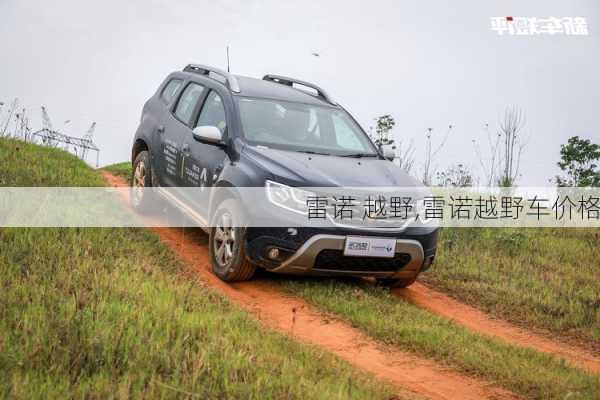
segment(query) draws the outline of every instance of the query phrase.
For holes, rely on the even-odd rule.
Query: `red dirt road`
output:
[[[423,284],[417,282],[407,289],[394,289],[393,294],[429,311],[460,324],[472,330],[486,335],[499,337],[509,343],[562,357],[573,365],[594,373],[600,373],[600,359],[583,349],[563,343],[558,342],[521,328],[502,320],[493,319],[486,314],[470,306],[455,300],[443,293],[437,291]]]
[[[257,280],[233,284],[225,284],[210,272],[207,249],[205,245],[206,235],[195,231],[178,228],[153,228],[152,230],[181,258],[190,269],[196,272],[201,281],[218,290],[233,301],[252,313],[266,326],[285,333],[298,340],[321,348],[338,356],[358,368],[371,373],[376,377],[393,385],[401,391],[409,391],[421,396],[433,399],[512,399],[517,397],[507,390],[496,387],[486,381],[466,376],[429,360],[423,359],[406,352],[380,344],[349,325],[325,315],[304,301],[279,291],[271,282]],[[105,178],[111,186],[126,186],[124,179],[102,172]]]
[[[195,267],[202,281],[219,290],[229,298],[254,314],[267,326],[283,332],[303,342],[315,345],[337,355],[351,364],[376,376],[398,387],[432,399],[467,399],[516,398],[506,390],[493,387],[487,382],[465,376],[428,360],[421,359],[410,354],[381,345],[347,324],[331,318],[315,309],[302,300],[283,293],[267,281],[256,280],[248,282],[229,284],[220,281],[210,270],[207,247],[199,243],[204,235],[193,235],[188,231],[175,228],[158,228],[153,229],[168,246],[183,259],[187,265]]]

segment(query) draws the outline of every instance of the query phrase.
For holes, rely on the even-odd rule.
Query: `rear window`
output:
[[[168,83],[164,88],[161,94],[161,98],[165,103],[169,103],[177,93],[183,82],[182,80],[178,79],[173,79],[168,82]]]

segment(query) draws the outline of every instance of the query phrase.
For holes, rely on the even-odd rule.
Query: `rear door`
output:
[[[157,175],[160,184],[165,185],[169,180],[166,173],[166,169],[168,164],[172,163],[171,159],[176,159],[177,156],[172,154],[171,150],[166,147],[166,142],[168,138],[165,134],[165,122],[169,119],[170,115],[184,84],[184,80],[180,78],[173,78],[165,83],[157,97],[158,101],[156,103],[158,106],[155,111],[157,114],[156,123],[153,127],[153,131],[151,137],[151,147],[154,149],[152,159],[152,166]]]
[[[162,130],[159,134],[161,138],[161,157],[163,161],[161,173],[161,184],[165,186],[179,186],[180,178],[182,171],[182,160],[189,150],[182,147],[183,138],[191,135],[192,129],[192,120],[196,113],[205,95],[205,88],[200,84],[193,82],[188,82],[178,99],[172,107],[171,112],[166,115],[163,121]]]
[[[189,192],[187,200],[193,207],[198,209],[204,216],[208,215],[208,201],[211,188],[217,180],[228,157],[223,146],[202,143],[194,139],[191,132],[183,137],[183,149],[187,149],[187,154],[183,152],[182,163],[182,186],[199,188]],[[227,142],[228,126],[226,112],[221,95],[215,90],[210,90],[206,96],[196,120],[193,126],[215,126],[222,132],[224,142]]]

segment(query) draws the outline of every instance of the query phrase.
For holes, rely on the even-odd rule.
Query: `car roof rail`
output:
[[[225,79],[227,85],[231,91],[236,93],[240,93],[240,89],[237,78],[233,75],[220,69],[214,67],[196,64],[189,64],[182,70],[185,72],[189,72],[196,73],[208,76],[211,73],[218,75]]]
[[[278,75],[268,74],[263,77],[263,80],[269,81],[285,85],[293,88],[293,84],[298,84],[315,90],[319,96],[327,102],[331,104],[336,105],[337,104],[325,90],[314,84],[304,81],[293,78]]]

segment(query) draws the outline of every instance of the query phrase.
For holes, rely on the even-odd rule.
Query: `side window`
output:
[[[200,114],[196,126],[216,126],[223,133],[225,133],[226,127],[226,120],[224,106],[221,98],[215,91],[211,91],[207,97]]]
[[[173,79],[168,82],[168,83],[164,88],[161,93],[161,98],[165,104],[168,104],[176,94],[183,82],[182,80],[178,79]]]
[[[175,116],[181,121],[186,124],[190,124],[192,115],[198,103],[202,96],[204,89],[204,87],[194,83],[190,83],[185,89],[181,95],[176,107],[175,112]]]

